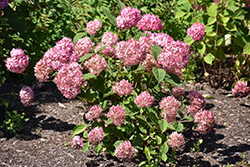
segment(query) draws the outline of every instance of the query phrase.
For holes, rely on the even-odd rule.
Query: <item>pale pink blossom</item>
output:
[[[81,91],[80,88],[85,85],[85,81],[83,77],[81,76],[83,75],[81,71],[83,71],[82,70],[81,66],[77,63],[76,62],[72,62],[68,64],[65,64],[59,71],[56,75],[54,81],[56,83],[58,88],[65,97],[69,99],[75,98]]]
[[[168,141],[168,145],[177,151],[182,151],[185,147],[185,143],[186,143],[183,135],[181,134],[176,133],[178,132],[174,132],[169,136],[170,140]]]
[[[194,24],[189,28],[188,28],[187,32],[188,36],[189,36],[193,39],[192,40],[196,41],[194,40],[202,40],[205,33],[205,26],[201,23],[197,22]]]
[[[26,107],[30,105],[30,104],[33,100],[34,96],[34,91],[28,86],[24,86],[19,93],[19,95],[21,99],[21,101],[23,105],[24,106]]]
[[[145,31],[149,31],[153,30],[155,31],[164,29],[163,28],[163,24],[161,20],[156,16],[152,14],[146,14],[142,16],[142,17],[138,23],[137,28],[138,26],[138,29]]]
[[[126,96],[131,94],[133,90],[132,84],[130,84],[127,80],[123,79],[122,81],[114,83],[117,85],[113,86],[113,91],[119,95],[119,96],[124,95]]]
[[[124,141],[124,143],[120,143],[119,148],[118,146],[115,150],[115,155],[116,157],[121,159],[125,162],[131,162],[131,161],[135,156],[135,151],[130,142],[131,141]]]
[[[150,107],[154,102],[154,96],[152,96],[146,91],[143,92],[137,96],[135,100],[134,99],[135,104],[139,107]]]
[[[101,28],[101,26],[102,26],[100,21],[96,19],[93,21],[91,21],[87,23],[87,29],[86,27],[88,34],[93,35],[96,33],[99,28]]]
[[[114,58],[115,56],[115,48],[113,46],[109,45],[102,44],[98,44],[95,49],[95,53],[97,53],[98,49],[103,46],[107,46],[106,47],[102,49],[99,53],[105,55],[103,56],[112,57]]]
[[[152,54],[148,54],[147,53],[146,58],[143,62],[142,65],[145,69],[147,72],[152,73],[152,68],[154,67],[161,68],[161,67],[157,62],[153,56]]]
[[[159,46],[165,47],[166,48],[173,47],[172,44],[173,41],[174,43],[174,39],[172,37],[165,33],[159,33],[153,32],[155,33],[150,33],[149,36],[150,39]]]
[[[177,110],[178,112],[181,108],[181,105],[179,101],[178,100],[173,97],[175,96],[169,96],[167,97],[162,98],[162,99],[159,104],[160,105],[160,109],[164,110],[163,111],[161,114],[161,115],[165,121],[166,120],[169,123],[175,122],[173,121],[175,120],[177,115]]]
[[[93,105],[95,106],[90,107],[87,114],[85,114],[86,119],[90,120],[88,121],[93,121],[94,119],[99,117],[100,116],[102,112],[102,108],[98,105]]]
[[[91,74],[92,73],[97,76],[100,74],[102,70],[107,70],[107,63],[104,58],[97,54],[95,54],[95,55],[86,60],[83,65],[84,65],[84,68],[88,70]]]
[[[101,42],[106,45],[116,45],[116,44],[118,40],[118,36],[117,35],[112,33],[113,32],[105,32],[102,38],[102,41]]]
[[[76,149],[82,149],[84,145],[82,138],[79,136],[74,136],[71,142],[73,147]]]
[[[233,89],[232,90],[232,94],[236,97],[243,97],[248,95],[250,91],[250,89],[247,85],[247,82],[242,81],[238,81],[235,85]]]
[[[123,29],[127,29],[131,28],[136,25],[141,18],[141,14],[140,10],[139,10],[136,8],[126,7],[121,10],[121,14],[116,18],[116,22],[117,26]]]
[[[91,130],[88,134],[88,138],[90,143],[95,146],[98,146],[103,140],[104,136],[104,132],[102,128],[103,127],[95,127],[95,128]]]
[[[213,113],[206,110],[202,110],[202,111],[196,113],[194,117],[194,122],[198,123],[197,124],[197,129],[200,133],[205,134],[206,134],[212,131],[214,125],[215,119],[214,120],[214,115]]]
[[[146,37],[141,37],[139,38],[139,42],[142,48],[144,48],[146,53],[149,54],[151,54],[151,46],[157,43],[148,36]]]
[[[40,59],[36,64],[34,68],[35,75],[37,79],[41,82],[45,82],[48,81],[49,77],[49,74],[53,72],[53,70],[45,65],[44,61],[42,60],[44,59]]]
[[[0,3],[0,8],[1,10],[8,6],[9,0],[1,0]]]
[[[182,98],[182,96],[186,95],[185,94],[184,90],[181,88],[180,88],[176,87],[178,88],[174,88],[171,90],[171,94],[176,98],[179,100],[183,99]]]
[[[85,38],[78,39],[74,46],[74,49],[78,56],[81,57],[82,57],[87,54],[90,53],[90,52],[93,48],[94,44],[89,37],[85,37]]]
[[[113,106],[111,107],[109,113],[108,111],[107,117],[117,126],[121,126],[121,123],[122,125],[125,121],[126,115],[125,117],[126,110],[124,108],[123,109],[121,105],[116,105],[118,106]]]

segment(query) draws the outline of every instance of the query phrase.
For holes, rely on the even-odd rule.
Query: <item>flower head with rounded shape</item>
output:
[[[104,132],[102,128],[103,127],[95,127],[95,128],[91,130],[88,134],[88,138],[91,144],[95,146],[98,146],[103,140],[104,136]]]
[[[146,14],[142,16],[142,17],[138,23],[137,28],[138,26],[138,29],[145,31],[149,31],[153,30],[155,31],[164,29],[163,28],[163,24],[161,20],[156,16],[152,14]]]
[[[243,97],[248,95],[250,91],[250,89],[247,85],[247,82],[242,81],[238,81],[235,85],[233,89],[232,90],[232,94],[236,97]]]
[[[174,119],[175,121],[177,115],[177,111],[181,109],[181,105],[179,101],[174,98],[174,96],[170,96],[166,97],[162,98],[162,99],[159,104],[160,105],[160,109],[164,110],[163,111],[161,114],[161,115],[165,121],[166,120],[169,123],[174,122]]]
[[[113,85],[113,91],[119,95],[119,96],[124,95],[126,96],[131,94],[133,90],[132,84],[130,84],[127,80],[123,79],[122,81],[118,82],[117,81],[114,87]]]
[[[21,99],[22,104],[26,107],[30,105],[30,104],[33,100],[34,96],[34,91],[28,86],[24,86],[19,93],[19,95]]]
[[[107,117],[117,126],[121,126],[121,123],[122,125],[125,121],[126,115],[125,117],[126,110],[120,105],[116,105],[118,106],[113,106],[111,107],[109,113],[108,111]]]
[[[176,132],[174,132],[169,136],[170,140],[168,141],[168,145],[177,151],[182,151],[184,149],[185,145],[185,143],[186,143],[183,135]]]
[[[87,23],[87,30],[88,34],[93,35],[96,33],[99,28],[101,28],[102,25],[100,21],[96,19],[93,21],[91,21]]]
[[[197,22],[194,24],[189,28],[188,28],[187,32],[188,36],[189,36],[193,39],[192,40],[196,41],[194,40],[200,40],[198,41],[202,40],[205,33],[205,26],[201,23]]]
[[[150,107],[154,102],[154,96],[152,96],[146,91],[143,92],[137,96],[135,100],[134,99],[135,104],[139,107]]]
[[[130,142],[131,141],[124,141],[124,143],[120,143],[119,147],[115,149],[115,155],[116,157],[121,159],[126,162],[131,162],[131,161],[135,156],[135,151]]]
[[[76,149],[82,149],[84,145],[82,138],[79,136],[74,136],[71,142],[73,147]]]

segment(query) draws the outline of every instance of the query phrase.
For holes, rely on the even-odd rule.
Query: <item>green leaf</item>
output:
[[[188,44],[189,45],[190,45],[194,42],[190,36],[186,35],[185,39],[184,37],[184,42]]]
[[[116,17],[112,15],[108,9],[103,7],[103,10],[108,19],[110,20],[112,24],[116,26]]]
[[[206,24],[205,28],[205,32],[209,32],[213,31],[213,27],[211,26],[207,26]]]
[[[216,22],[217,18],[216,20],[216,17],[212,17],[212,16],[208,18],[207,26],[208,25],[210,25]]]
[[[189,116],[186,116],[184,117],[180,120],[185,120],[186,119],[191,121],[195,120],[193,118]]]
[[[73,43],[76,43],[78,39],[80,39],[85,35],[87,34],[84,32],[80,32],[82,33],[78,33],[74,36],[73,41]]]
[[[162,141],[161,137],[157,135],[156,137],[156,141],[158,145],[162,143]]]
[[[178,125],[176,129],[177,132],[181,132],[182,131],[184,127],[182,123],[178,123]]]
[[[199,53],[200,53],[201,56],[203,56],[203,54],[204,54],[206,50],[206,46],[204,42],[201,42],[199,43],[197,48]]]
[[[121,143],[123,143],[123,140],[118,140],[112,145],[116,148],[118,148]]]
[[[83,74],[83,78],[86,80],[95,79],[97,79],[96,75],[95,75],[92,73],[85,73],[87,74]]]
[[[226,8],[229,10],[233,11],[234,12],[240,8],[238,7],[233,4],[231,5],[230,5]]]
[[[136,118],[143,120],[145,122],[147,122],[146,118],[142,115],[135,116],[138,117]]]
[[[126,7],[124,3],[123,3],[119,0],[118,1],[118,6],[120,10]]]
[[[151,159],[152,158],[150,154],[149,149],[148,150],[147,146],[145,146],[145,149],[144,149],[146,157],[147,157],[148,161],[149,163]]]
[[[243,51],[243,53],[241,54],[245,54],[250,55],[250,43],[248,43],[244,46]]]
[[[152,46],[151,47],[151,52],[156,61],[158,61],[158,57],[161,52],[162,52],[162,48],[160,47],[155,44]]]
[[[189,1],[186,2],[181,5],[183,6],[182,10],[188,12],[189,12],[191,8],[191,3],[190,5]]]
[[[101,142],[98,146],[94,146],[94,150],[95,150],[97,156],[99,154],[103,147],[103,144]]]
[[[167,155],[168,154],[162,154],[161,157],[164,162],[166,162],[168,158]]]
[[[160,151],[162,154],[166,154],[168,152],[169,148],[167,144],[167,143],[163,145],[162,145],[160,149]]]
[[[175,19],[182,17],[187,13],[181,10],[178,10],[176,14],[175,15]]]
[[[214,99],[216,97],[212,96],[208,95],[210,94],[203,94],[202,96],[207,99]]]
[[[168,126],[168,122],[165,120],[159,120],[158,122],[160,127],[161,133],[165,132],[167,130]]]
[[[217,15],[217,5],[215,3],[211,3],[213,4],[207,8],[208,15],[212,17],[216,17]]]
[[[78,61],[79,62],[83,62],[95,54],[93,53],[89,54],[87,54],[81,57]]]
[[[85,109],[81,106],[76,106],[74,107],[82,110],[83,110]]]
[[[107,45],[103,45],[105,46],[101,46],[98,50],[97,53],[98,53],[103,50],[103,49],[107,47]]]
[[[243,20],[245,19],[245,12],[242,8],[241,10],[236,11],[236,13],[234,17],[234,19]]]
[[[5,109],[7,109],[9,105],[9,101],[8,100],[4,98],[0,98],[2,101],[5,107]]]
[[[88,142],[87,141],[83,147],[83,153],[87,152],[88,148],[89,150],[90,143]]]
[[[153,73],[158,82],[159,83],[164,80],[166,74],[165,70],[156,68],[157,67],[153,67],[152,70]]]
[[[224,17],[222,14],[221,19],[224,24],[226,24],[230,19],[230,17]]]
[[[227,29],[225,30],[232,31],[237,31],[236,25],[234,23],[230,22],[227,23],[225,28]]]
[[[152,108],[147,108],[148,112],[147,113],[148,118],[152,120],[154,123],[158,124],[158,117],[155,112]]]
[[[73,134],[74,136],[83,132],[87,127],[87,125],[85,124],[80,124],[76,126],[75,126],[73,130]]]
[[[204,61],[208,64],[212,65],[213,59],[212,55],[211,54],[210,52],[209,54],[208,54],[204,57]]]
[[[104,98],[112,95],[116,93],[112,90],[114,89],[111,89],[111,90],[103,95]]]
[[[176,74],[168,73],[167,73],[165,77],[165,81],[173,85],[179,86],[183,85],[182,81],[181,80]]]

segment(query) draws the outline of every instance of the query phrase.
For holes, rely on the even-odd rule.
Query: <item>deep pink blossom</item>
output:
[[[139,38],[139,42],[142,48],[144,48],[146,53],[148,54],[152,54],[151,51],[151,46],[155,44],[156,42],[149,37],[148,36],[146,37],[141,37]]]
[[[213,113],[206,110],[202,110],[202,111],[196,113],[194,117],[194,122],[198,123],[197,124],[197,129],[200,133],[205,134],[210,133],[208,132],[212,131],[214,124],[215,121]]]
[[[117,126],[121,126],[121,124],[123,124],[125,120],[126,116],[125,117],[126,110],[124,108],[123,109],[121,105],[116,105],[118,106],[113,106],[111,107],[109,113],[108,111],[107,117]]]
[[[126,162],[131,162],[131,161],[135,156],[135,151],[130,142],[131,141],[124,141],[124,143],[121,143],[118,148],[115,149],[115,155],[116,157],[121,159]]]
[[[148,54],[147,53],[146,58],[143,62],[142,65],[145,69],[147,72],[152,73],[152,68],[154,67],[161,68],[161,67],[157,62],[153,56],[152,54]]]
[[[141,14],[140,10],[139,10],[136,8],[126,7],[121,10],[121,14],[116,18],[116,22],[117,26],[123,29],[128,29],[134,26],[136,26],[136,25],[141,18]]]
[[[165,121],[166,120],[169,123],[175,122],[173,121],[175,120],[177,115],[177,111],[181,109],[181,105],[179,101],[174,98],[174,96],[169,96],[167,97],[162,98],[162,99],[159,104],[160,105],[160,109],[164,110],[163,111],[161,114],[161,115]]]
[[[189,28],[188,28],[187,32],[188,36],[189,36],[193,39],[192,40],[196,41],[194,40],[202,40],[205,33],[205,26],[201,23],[197,22],[194,24]]]
[[[169,136],[170,140],[168,141],[168,145],[177,151],[182,151],[185,147],[185,143],[186,143],[183,135],[181,134],[176,133],[178,132],[174,132]]]
[[[101,42],[106,45],[116,45],[116,44],[118,40],[118,36],[117,35],[112,33],[113,32],[105,32],[102,38],[102,41]]]
[[[82,70],[81,66],[77,63],[76,62],[72,62],[68,64],[65,64],[59,71],[56,75],[54,81],[57,85],[58,88],[65,97],[69,99],[75,98],[81,91],[80,88],[85,85],[85,81],[83,77],[81,76],[83,75],[81,71]]]
[[[92,73],[97,76],[101,73],[102,70],[107,70],[107,64],[104,58],[97,54],[95,54],[95,55],[86,60],[83,65],[84,65],[84,68],[88,70],[91,74]]]
[[[146,91],[143,92],[137,96],[135,100],[134,99],[135,104],[139,107],[150,107],[154,102],[154,96],[152,96]]]
[[[104,136],[104,132],[102,128],[103,127],[95,127],[95,128],[91,130],[88,134],[88,138],[91,144],[95,146],[98,146],[103,140]]]
[[[77,41],[75,44],[74,49],[79,57],[81,57],[89,53],[90,53],[90,52],[93,48],[94,44],[89,37],[84,37],[86,38],[82,38],[78,40]]]
[[[7,69],[8,70],[14,73],[21,73],[28,67],[29,63],[29,59],[28,55],[25,55],[22,49],[17,49],[13,48],[10,53],[11,57],[10,57],[5,60],[5,65]]]
[[[172,95],[179,100],[181,100],[183,95],[185,95],[185,93],[183,89],[181,88],[175,87],[177,88],[173,88],[171,92]]]
[[[94,35],[97,31],[100,27],[101,29],[101,25],[102,26],[100,21],[96,19],[93,21],[91,21],[87,23],[87,31],[90,35]]]
[[[172,47],[172,42],[174,42],[174,39],[172,37],[165,33],[159,33],[153,32],[155,33],[151,33],[149,36],[150,39],[159,46],[161,46],[167,48],[174,47],[173,45]]]
[[[24,86],[19,93],[19,95],[21,99],[21,101],[23,105],[24,106],[26,107],[30,105],[30,104],[33,100],[34,96],[34,91],[28,86]]]
[[[119,95],[119,96],[124,95],[126,96],[131,94],[133,90],[132,84],[130,84],[127,80],[123,79],[122,81],[118,82],[117,81],[115,86],[113,86],[113,91]]]
[[[1,0],[0,3],[0,8],[1,10],[8,6],[9,0]]]
[[[99,105],[95,105],[91,107],[90,107],[87,114],[85,114],[86,119],[90,120],[88,121],[93,121],[93,119],[97,118],[101,115],[102,111],[102,109]]]
[[[140,44],[140,43],[136,41],[136,40],[132,38],[125,42],[126,41],[121,41],[116,44],[116,57],[122,60],[124,65],[130,66],[131,67],[132,65],[136,65],[140,64],[140,62],[144,61],[146,57],[145,50]]]
[[[36,64],[34,68],[35,75],[37,79],[41,82],[45,82],[48,81],[49,77],[49,74],[53,72],[53,70],[45,65],[44,61],[42,60],[44,59],[40,59]]]
[[[152,14],[146,14],[144,15],[143,15],[141,19],[138,23],[137,28],[138,26],[138,29],[145,31],[154,30],[154,31],[158,30],[162,30],[163,28],[163,24],[161,20],[156,16]]]
[[[82,138],[79,136],[74,136],[71,142],[73,147],[76,149],[82,149],[84,145]]]
[[[250,91],[250,89],[247,85],[247,82],[242,81],[238,81],[235,85],[233,89],[232,90],[232,94],[236,97],[243,97],[248,95]]]
[[[98,49],[103,46],[107,46],[106,47],[102,49],[99,53],[105,55],[103,56],[112,57],[114,58],[115,56],[115,48],[113,46],[109,45],[102,44],[98,44],[95,49],[96,54],[98,50]]]
[[[205,98],[200,94],[196,91],[189,91],[189,95],[187,96],[189,99],[190,104],[191,102],[191,106],[188,106],[188,111],[192,114],[194,114],[200,110],[201,110],[205,109],[206,103]]]

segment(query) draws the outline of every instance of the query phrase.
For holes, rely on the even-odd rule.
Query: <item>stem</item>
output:
[[[152,81],[153,77],[153,76],[152,74],[149,82],[147,88],[147,90]]]

